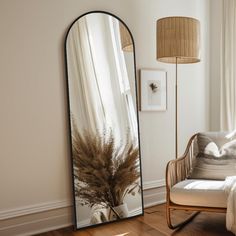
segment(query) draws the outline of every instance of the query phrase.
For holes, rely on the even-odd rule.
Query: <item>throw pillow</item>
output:
[[[189,177],[190,178],[199,179],[203,179],[224,180],[228,176],[236,175],[236,140],[234,136],[227,138],[227,136],[224,132],[223,134],[219,132],[219,134],[215,133],[209,133],[199,133],[197,137],[198,146],[199,152],[195,161],[193,164],[193,168]]]

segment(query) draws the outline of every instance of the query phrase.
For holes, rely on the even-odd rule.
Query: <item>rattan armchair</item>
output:
[[[195,217],[198,213],[202,211],[215,212],[224,213],[226,212],[226,208],[210,207],[204,207],[185,205],[179,205],[172,202],[170,196],[171,192],[171,188],[176,184],[188,178],[189,175],[193,165],[193,162],[196,157],[197,151],[196,153],[195,147],[196,149],[196,143],[197,133],[190,138],[186,150],[183,156],[177,159],[169,161],[167,165],[166,172],[166,195],[167,199],[166,206],[166,214],[168,227],[172,229],[182,226],[187,223]],[[187,210],[194,211],[187,219],[179,223],[174,225],[172,222],[171,216],[171,212],[173,209],[178,210]]]

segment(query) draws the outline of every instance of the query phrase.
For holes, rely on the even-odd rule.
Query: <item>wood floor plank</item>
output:
[[[97,227],[76,231],[73,231],[71,227],[42,234],[39,236],[235,236],[232,233],[227,231],[225,227],[225,214],[221,213],[201,213],[194,218],[190,223],[186,225],[182,228],[174,231],[168,228],[166,221],[165,204],[163,204],[151,208],[145,209],[145,214],[146,215],[127,220],[104,225]],[[186,211],[173,211],[173,217],[176,222],[181,221],[187,217],[192,212]]]
[[[112,224],[104,225],[98,228],[94,228],[86,230],[93,236],[97,236],[112,235],[117,235],[123,236],[127,235],[132,236],[137,236],[141,235],[146,236],[154,236],[152,235],[159,236],[164,236],[164,234],[159,231],[158,230],[135,218],[136,219],[125,220],[127,221],[117,222]],[[81,236],[79,233],[75,235],[77,236]]]

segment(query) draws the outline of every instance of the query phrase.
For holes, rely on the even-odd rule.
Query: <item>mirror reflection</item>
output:
[[[101,13],[88,13],[74,22],[68,33],[66,41],[66,51],[71,131],[72,155],[73,167],[76,222],[76,227],[79,228],[143,214],[140,168],[139,141],[138,130],[136,96],[135,71],[133,45],[131,36],[125,25],[115,17],[109,14]]]

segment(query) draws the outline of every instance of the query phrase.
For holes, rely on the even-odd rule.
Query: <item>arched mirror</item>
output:
[[[73,179],[75,221],[76,229],[110,222],[143,214],[143,207],[139,141],[139,135],[136,87],[134,46],[132,37],[126,25],[119,19],[113,15],[105,12],[90,12],[78,18],[70,27],[66,37],[65,47],[68,88],[71,147]]]

